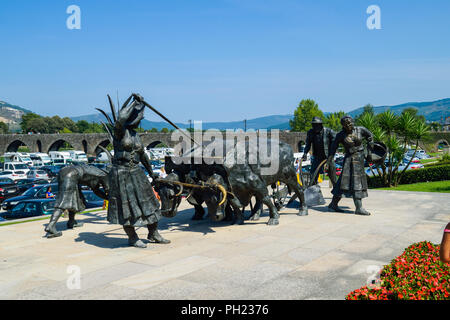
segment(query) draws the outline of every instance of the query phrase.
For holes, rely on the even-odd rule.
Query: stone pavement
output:
[[[268,213],[264,213],[259,221],[248,221],[243,225],[230,225],[226,222],[190,221],[194,210],[183,200],[180,214],[172,219],[164,218],[160,224],[161,234],[173,242],[168,245],[149,244],[146,249],[129,248],[121,226],[107,224],[105,212],[80,215],[79,220],[86,222],[82,228],[66,231],[64,218],[58,225],[64,236],[54,239],[43,238],[46,220],[0,227],[0,299],[260,299],[344,299],[349,292],[364,285],[373,272],[371,265],[379,268],[388,263],[413,242],[425,240],[440,244],[443,229],[450,220],[450,198],[448,194],[371,190],[363,205],[373,213],[370,217],[327,212],[326,206],[310,208],[308,217],[295,216],[296,208],[286,208],[281,211],[280,225],[267,227]],[[69,289],[67,283],[73,284],[74,272],[70,265],[80,269],[80,289]],[[350,213],[354,210],[353,199],[343,199],[340,205]],[[327,183],[322,183],[322,189],[328,205],[331,198]],[[141,227],[137,233],[145,240],[147,230]]]

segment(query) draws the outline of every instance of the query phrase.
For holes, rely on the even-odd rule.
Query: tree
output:
[[[9,133],[9,127],[6,123],[2,122],[0,122],[0,132],[1,134],[5,134]]]
[[[354,118],[356,124],[362,116],[366,114],[371,114],[369,115],[375,116],[375,113],[373,105],[369,104],[366,104],[363,108],[363,112],[359,115]]]
[[[159,131],[155,128],[153,128],[149,131],[153,133],[157,132]]]
[[[48,124],[44,118],[40,117],[41,118],[36,118],[32,119],[27,122],[26,131],[26,132],[43,133],[52,133],[50,132],[49,132],[49,128]]]
[[[388,110],[376,116],[372,114],[368,113],[363,114],[359,119],[357,125],[363,126],[370,130],[373,134],[375,142],[383,142],[387,148],[387,164],[383,163],[378,167],[374,168],[371,167],[373,174],[375,169],[386,187],[394,186],[398,185],[399,181],[410,164],[412,159],[415,155],[417,150],[419,141],[423,139],[429,132],[429,127],[419,117],[415,118],[411,112],[404,112],[399,116],[395,115],[392,111]],[[413,156],[403,170],[399,172],[399,168],[403,161],[407,149],[411,142],[415,142],[415,148]]]
[[[161,132],[164,133],[168,133],[169,131],[169,129],[164,127],[164,128],[161,129]]]
[[[293,120],[290,120],[291,131],[298,132],[304,132],[312,128],[311,122],[313,117],[319,117],[323,119],[323,112],[319,109],[318,105],[313,99],[307,99],[300,102],[298,107],[295,111]]]
[[[326,115],[324,121],[323,119],[324,125],[324,126],[329,128],[337,132],[341,131],[342,127],[341,123],[340,121],[343,116],[345,116],[345,112],[344,111],[340,111],[338,112],[330,113]]]
[[[43,118],[39,115],[31,112],[30,113],[26,113],[22,115],[21,127],[24,134],[25,133],[30,132],[29,123],[31,120],[36,119]]]
[[[80,120],[76,122],[77,130],[77,132],[82,133],[86,133],[88,131],[90,126],[88,121],[84,120]]]

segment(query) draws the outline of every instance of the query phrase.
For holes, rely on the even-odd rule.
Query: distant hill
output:
[[[14,132],[17,132],[21,130],[20,125],[20,124],[23,114],[28,113],[32,112],[31,111],[21,107],[14,105],[8,103],[3,101],[0,101],[0,121],[5,123],[8,124],[10,130]]]
[[[444,99],[430,102],[411,102],[403,104],[391,106],[382,106],[374,107],[375,114],[379,114],[389,109],[396,114],[400,114],[406,108],[414,108],[418,109],[418,115],[424,115],[427,121],[440,121],[441,117],[445,117],[450,115],[450,99]],[[360,115],[363,111],[363,107],[362,107],[347,113],[353,117]]]
[[[418,115],[423,115],[427,121],[435,121],[440,122],[442,116],[445,120],[446,117],[450,116],[450,99],[442,99],[437,101],[427,102],[411,102],[403,104],[391,106],[380,106],[374,107],[375,114],[381,113],[389,109],[397,115],[401,113],[404,109],[409,108],[414,108],[418,109]],[[281,124],[273,125],[267,129],[275,129],[286,130],[290,129],[289,120]],[[346,113],[354,118],[362,113],[365,107],[361,107]],[[323,113],[326,115],[329,113],[325,112]]]
[[[266,129],[270,127],[283,124],[289,121],[292,117],[291,115],[273,115],[251,119],[247,119],[247,129]],[[202,127],[204,130],[213,129],[223,130],[228,129],[244,129],[244,120],[239,121],[223,122],[203,122]],[[151,121],[144,119],[141,123],[141,127],[146,130],[154,128],[160,130],[163,128],[174,129],[167,122]],[[70,118],[75,121],[84,120],[90,122],[96,122],[105,121],[104,116],[99,113],[84,116],[74,117]],[[179,127],[183,129],[189,128],[189,123],[174,123]]]

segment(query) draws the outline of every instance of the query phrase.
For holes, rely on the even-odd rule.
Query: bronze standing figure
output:
[[[334,159],[328,157],[332,142],[334,141],[336,134],[333,130],[329,128],[323,127],[323,123],[321,117],[314,117],[312,120],[312,128],[307,133],[306,143],[303,156],[301,161],[307,161],[307,155],[312,146],[313,158],[310,169],[311,174],[315,172],[318,167],[323,161],[328,159],[327,164],[329,177],[334,186],[336,182],[336,169]],[[317,184],[318,175],[316,175],[312,183],[313,184]],[[323,166],[319,171],[319,173],[324,173]]]
[[[144,108],[143,97],[133,93],[128,99],[116,115],[114,106],[110,97],[108,96],[113,117],[112,121],[107,114],[103,112],[109,123],[107,127],[113,141],[114,153],[111,170],[108,175],[110,187],[107,219],[110,223],[122,225],[128,237],[129,245],[140,248],[145,248],[146,244],[140,240],[134,228],[146,226],[148,230],[148,241],[155,243],[171,243],[160,235],[157,229],[158,222],[161,218],[160,205],[154,193],[152,186],[140,164],[142,164],[152,178],[156,179],[159,175],[153,173],[150,160],[141,141],[139,136],[135,130],[139,127],[140,122],[144,117]]]
[[[107,172],[93,166],[83,165],[74,165],[62,168],[58,175],[58,180],[59,190],[56,197],[55,206],[55,210],[52,214],[49,224],[45,228],[47,238],[59,237],[63,234],[56,229],[56,224],[61,215],[67,210],[69,214],[69,219],[67,225],[69,229],[82,226],[82,223],[78,223],[75,219],[75,214],[85,210],[85,199],[81,190],[81,185],[89,186],[95,194],[104,199],[107,198],[106,193],[108,193],[108,185]]]
[[[331,211],[340,212],[344,211],[338,207],[338,203],[341,199],[343,194],[347,197],[353,197],[354,202],[356,207],[355,214],[364,215],[370,215],[370,213],[362,207],[362,199],[368,196],[367,190],[368,188],[366,175],[364,169],[364,160],[365,162],[363,139],[367,141],[368,145],[367,160],[371,161],[371,151],[373,147],[373,137],[371,132],[364,127],[354,126],[354,121],[350,116],[346,116],[341,119],[341,123],[343,128],[336,136],[335,140],[333,141],[329,155],[329,159],[333,157],[339,145],[342,144],[345,149],[345,155],[341,174],[332,191],[333,197],[332,201],[328,207]]]

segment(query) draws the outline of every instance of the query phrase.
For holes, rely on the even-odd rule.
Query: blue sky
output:
[[[323,111],[349,111],[368,103],[375,105],[391,105],[414,101],[427,101],[450,97],[450,0],[423,1],[413,0],[366,1],[290,0],[163,0],[159,1],[117,0],[57,0],[23,1],[2,0],[0,4],[0,99],[32,110],[43,115],[77,116],[95,113],[95,107],[106,107],[106,93],[115,97],[118,90],[121,102],[132,92],[138,92],[149,102],[174,121],[185,122],[189,120],[222,121],[247,119],[274,114],[291,114],[302,98],[315,99]],[[66,29],[67,7],[73,3],[81,8],[81,30]],[[381,30],[368,30],[366,8],[374,3],[381,8]],[[145,117],[150,120],[160,120],[148,111]]]

